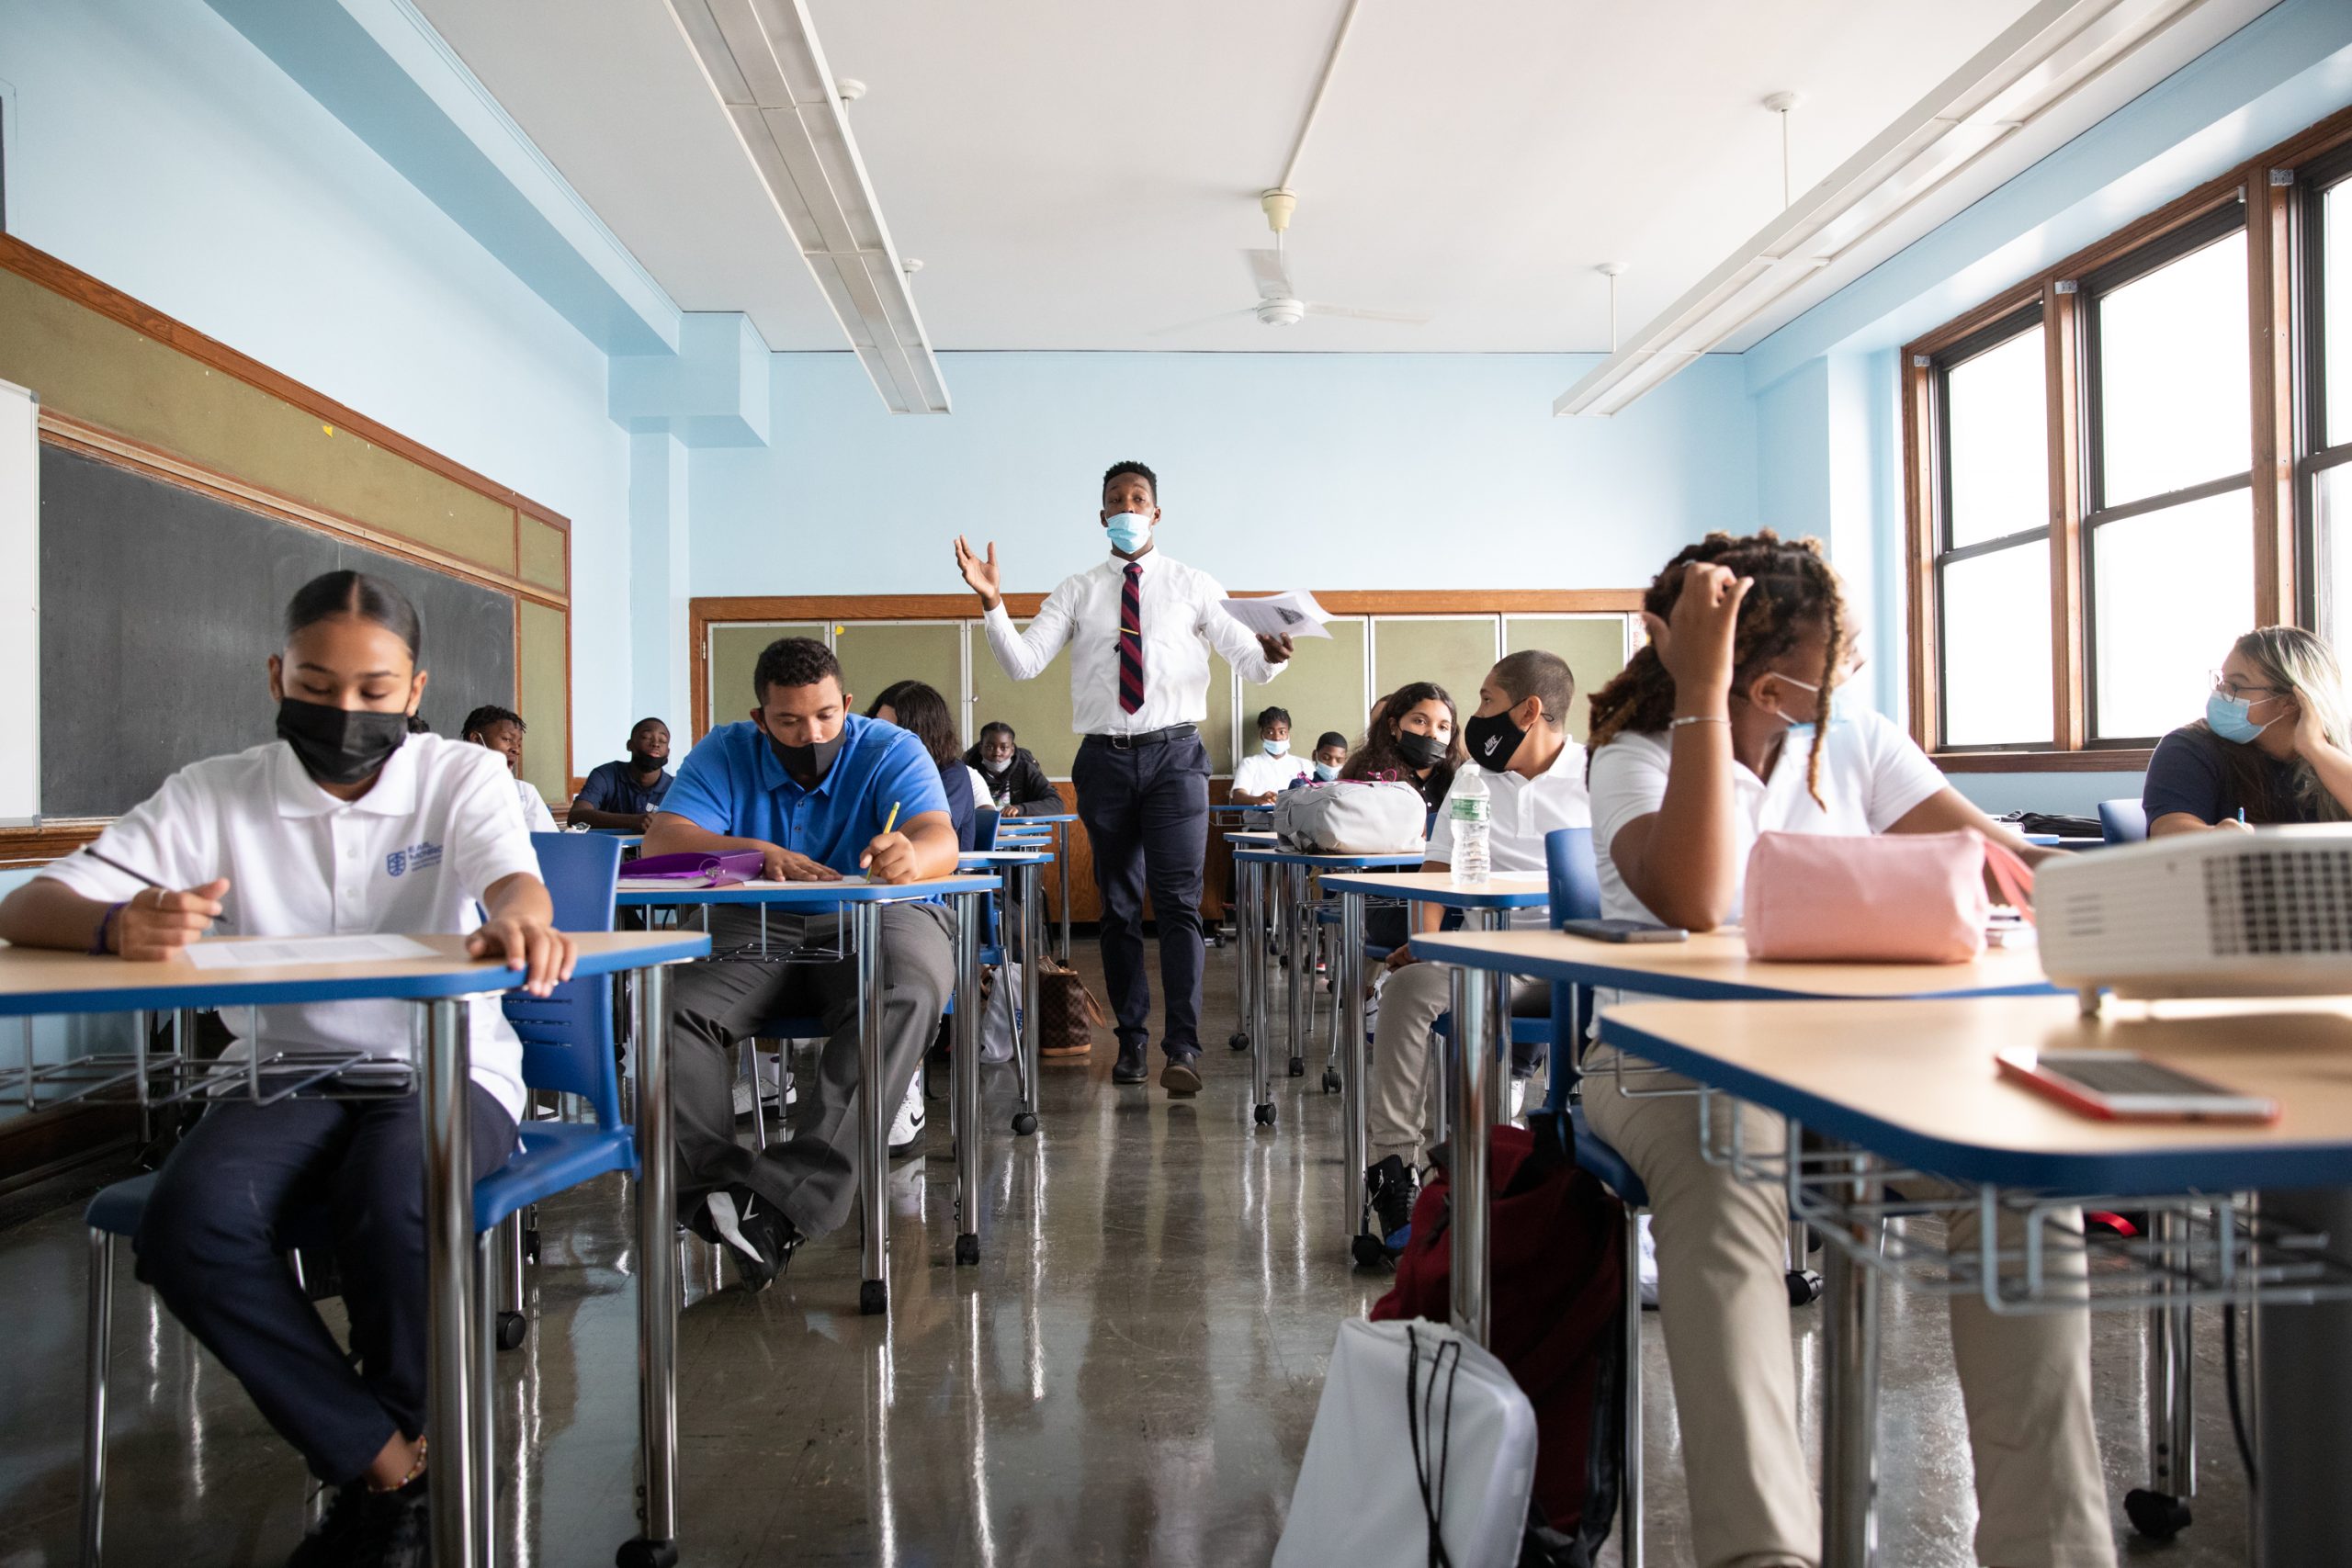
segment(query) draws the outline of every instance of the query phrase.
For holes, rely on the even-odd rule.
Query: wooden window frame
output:
[[[2342,110],[2025,280],[1905,346],[1902,376],[1910,721],[1914,737],[1946,772],[2132,772],[2146,768],[2152,745],[2090,740],[2087,547],[2092,514],[2089,310],[2083,286],[2152,254],[2210,223],[2230,225],[2214,215],[2243,203],[2247,248],[2251,417],[2251,501],[2256,625],[2312,620],[2312,465],[2300,462],[2307,439],[2306,388],[2316,377],[2302,341],[2307,236],[2295,174],[2306,165],[2334,167],[2332,156],[2352,147],[2352,108]],[[1943,502],[1939,394],[1942,364],[1959,347],[2038,307],[2045,333],[2053,736],[2048,746],[1951,749],[1942,745],[1938,575]]]
[[[2300,624],[2318,628],[2329,618],[2321,599],[2324,580],[2320,560],[2316,483],[2319,473],[2352,461],[2352,435],[2331,446],[2326,441],[2326,401],[2331,392],[2352,402],[2352,387],[2329,389],[2324,371],[2325,299],[2319,287],[2324,263],[2323,228],[2316,207],[2327,189],[2352,184],[2352,140],[2310,160],[2298,173],[2291,201],[2284,204],[2289,220],[2283,244],[2293,268],[2301,338],[2290,356],[2294,378],[2290,407],[2284,416],[2299,434],[2288,482],[2305,525],[2298,530],[2295,566],[2300,591],[2296,601]]]

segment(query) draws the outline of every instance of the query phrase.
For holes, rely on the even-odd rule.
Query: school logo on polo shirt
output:
[[[387,855],[386,867],[389,875],[397,879],[410,869],[426,869],[438,863],[443,854],[443,846],[430,841],[421,841],[405,849],[392,852]]]

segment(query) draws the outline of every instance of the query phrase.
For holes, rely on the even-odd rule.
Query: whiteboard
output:
[[[28,824],[40,815],[40,554],[38,400],[28,389],[0,380],[0,735],[26,738],[31,743],[8,747],[20,759],[16,766],[0,767],[0,824]]]

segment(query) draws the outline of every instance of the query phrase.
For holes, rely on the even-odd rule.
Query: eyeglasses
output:
[[[2284,694],[2279,688],[2265,685],[2244,683],[2219,671],[2212,671],[2208,672],[2215,692],[2233,700],[2245,700],[2253,696],[2270,697]]]

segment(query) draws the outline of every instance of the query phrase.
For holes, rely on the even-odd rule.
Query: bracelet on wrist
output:
[[[106,955],[110,950],[108,939],[117,919],[128,904],[128,900],[112,903],[105,911],[96,928],[90,952],[90,955]]]
[[[1700,715],[1679,716],[1670,719],[1669,729],[1676,729],[1693,725],[1718,723],[1728,725],[1730,721],[1728,715]]]

